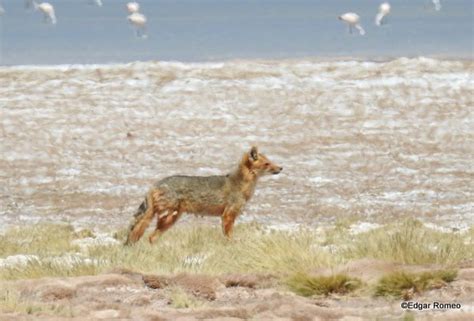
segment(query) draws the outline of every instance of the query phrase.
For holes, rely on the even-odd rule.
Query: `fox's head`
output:
[[[252,171],[258,176],[270,174],[274,174],[275,175],[281,172],[283,168],[277,165],[272,162],[264,155],[258,152],[257,147],[253,146],[248,154],[248,158],[250,166],[251,171]]]

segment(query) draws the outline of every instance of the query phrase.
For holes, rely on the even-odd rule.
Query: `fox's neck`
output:
[[[236,186],[243,194],[246,200],[249,200],[253,195],[258,178],[258,176],[251,168],[251,163],[249,159],[248,160],[248,155],[244,155],[236,170],[234,172],[230,173],[229,178],[234,186]]]

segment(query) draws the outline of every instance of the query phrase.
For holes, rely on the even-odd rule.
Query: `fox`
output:
[[[234,222],[241,213],[246,203],[250,200],[254,193],[258,179],[263,176],[280,174],[283,168],[270,161],[267,157],[259,152],[257,146],[252,146],[250,151],[244,153],[236,169],[226,175],[202,176],[189,176],[177,175],[167,177],[155,183],[146,195],[145,200],[140,204],[130,227],[125,245],[131,245],[139,241],[155,216],[157,217],[157,224],[155,229],[148,239],[149,243],[153,244],[156,239],[176,223],[183,213],[205,216],[220,216],[223,234],[228,240],[232,238]]]

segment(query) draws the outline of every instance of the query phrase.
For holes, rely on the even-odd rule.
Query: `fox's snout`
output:
[[[272,171],[272,174],[275,175],[279,174],[283,169],[283,167],[278,167]]]

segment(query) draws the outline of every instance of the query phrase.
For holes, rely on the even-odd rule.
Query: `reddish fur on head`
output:
[[[249,173],[247,174],[252,174],[257,177],[271,174],[275,175],[280,173],[284,169],[271,161],[264,155],[258,152],[257,147],[253,146],[248,153],[245,154],[240,165],[242,171],[244,166]]]
[[[269,174],[274,174],[272,175],[279,174],[283,168],[272,162],[264,155],[258,152],[257,147],[253,146],[248,154],[249,170],[254,173],[258,176],[261,176]]]

